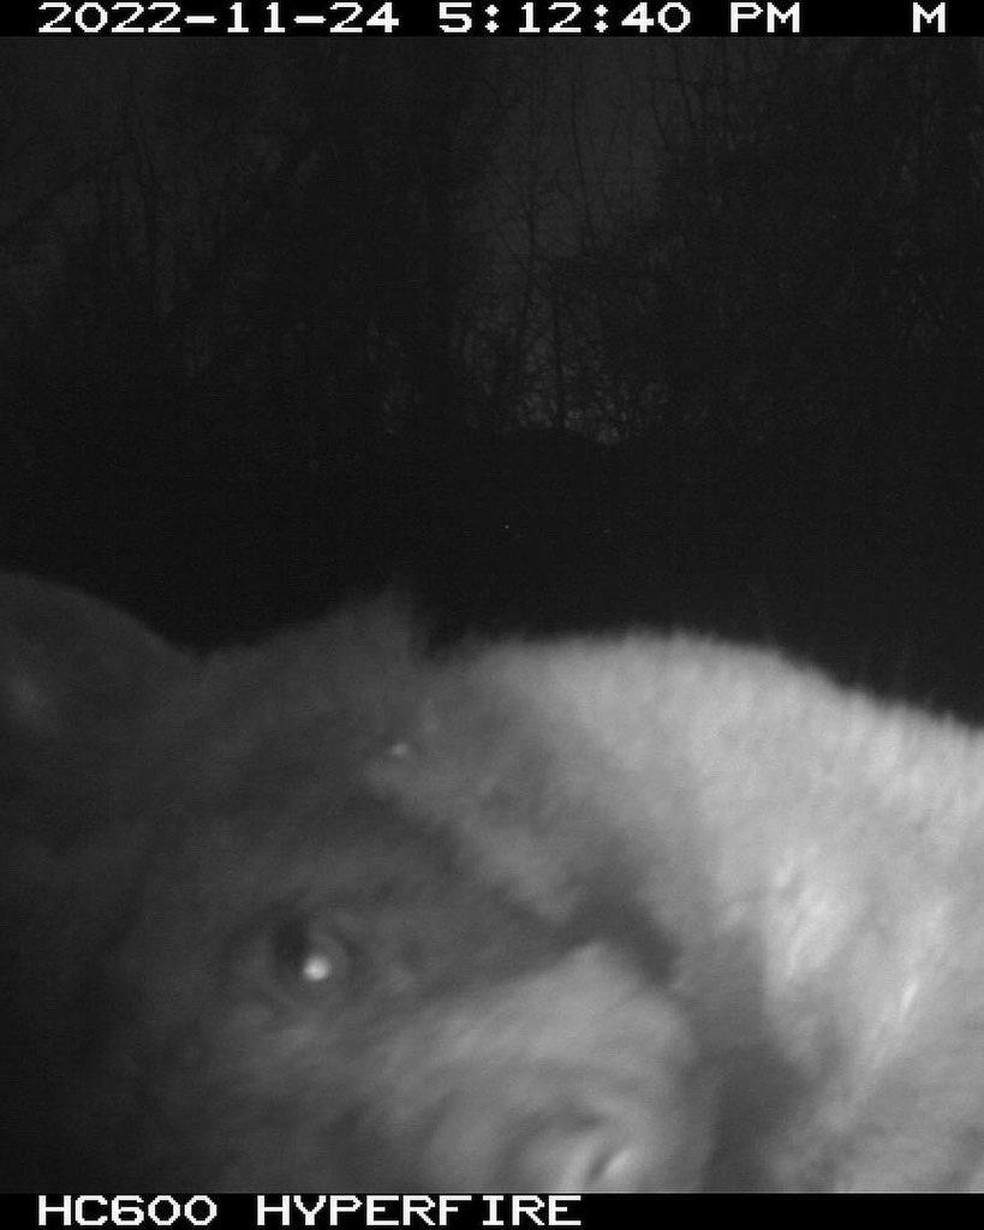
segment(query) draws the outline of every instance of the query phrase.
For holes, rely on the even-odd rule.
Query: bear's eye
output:
[[[295,994],[307,990],[314,992],[323,987],[336,985],[347,978],[352,969],[352,954],[340,937],[316,918],[298,917],[277,922],[272,929],[269,940],[273,968],[278,984]]]

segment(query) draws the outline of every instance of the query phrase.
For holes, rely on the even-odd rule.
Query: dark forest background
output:
[[[349,592],[398,583],[450,627],[553,631],[641,622],[695,627],[792,648],[869,687],[984,716],[984,89],[976,40],[502,40],[321,40],[7,41],[0,47],[0,563],[78,584],[134,609],[172,637],[203,648],[313,615]]]

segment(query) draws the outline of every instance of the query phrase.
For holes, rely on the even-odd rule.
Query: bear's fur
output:
[[[976,1040],[984,1002],[981,884],[984,858],[984,737],[962,726],[850,692],[776,655],[680,636],[479,644],[428,653],[405,615],[388,603],[366,605],[264,645],[200,661],[169,648],[114,609],[44,583],[9,577],[0,588],[0,694],[3,954],[8,975],[12,1127],[0,1136],[12,1185],[87,1179],[87,1186],[457,1189],[972,1191],[981,1185],[984,1067]]]
[[[0,842],[0,954],[6,998],[0,1064],[0,1183],[7,1188],[114,1190],[691,1190],[701,1185],[712,1143],[713,1083],[683,1006],[668,983],[672,946],[609,885],[573,886],[558,867],[538,900],[528,876],[513,883],[462,826],[404,808],[386,769],[404,763],[410,731],[465,716],[442,708],[444,672],[456,668],[420,653],[406,620],[385,604],[352,610],[320,627],[201,662],[166,647],[128,617],[74,594],[15,576],[0,584]],[[541,801],[554,793],[547,759],[527,785]]]

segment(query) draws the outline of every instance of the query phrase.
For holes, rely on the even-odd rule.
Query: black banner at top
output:
[[[168,37],[194,35],[275,37],[313,35],[343,38],[424,35],[450,39],[466,37],[575,38],[671,38],[683,36],[907,36],[984,35],[984,7],[979,0],[891,0],[876,6],[852,0],[682,0],[596,0],[364,0],[145,0],[7,0],[0,8],[0,34],[34,34],[44,37]]]

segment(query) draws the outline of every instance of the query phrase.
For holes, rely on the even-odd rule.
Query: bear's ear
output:
[[[115,747],[129,736],[130,724],[170,684],[190,672],[194,660],[169,647],[135,619],[105,603],[72,590],[24,576],[0,573],[0,803],[9,821],[29,797],[35,800],[53,792],[74,797],[96,778]]]
[[[104,602],[68,588],[25,576],[0,573],[0,729],[56,738],[71,729],[82,735],[88,723],[115,723],[146,703],[149,696],[186,671],[190,660],[166,644],[134,618]]]

